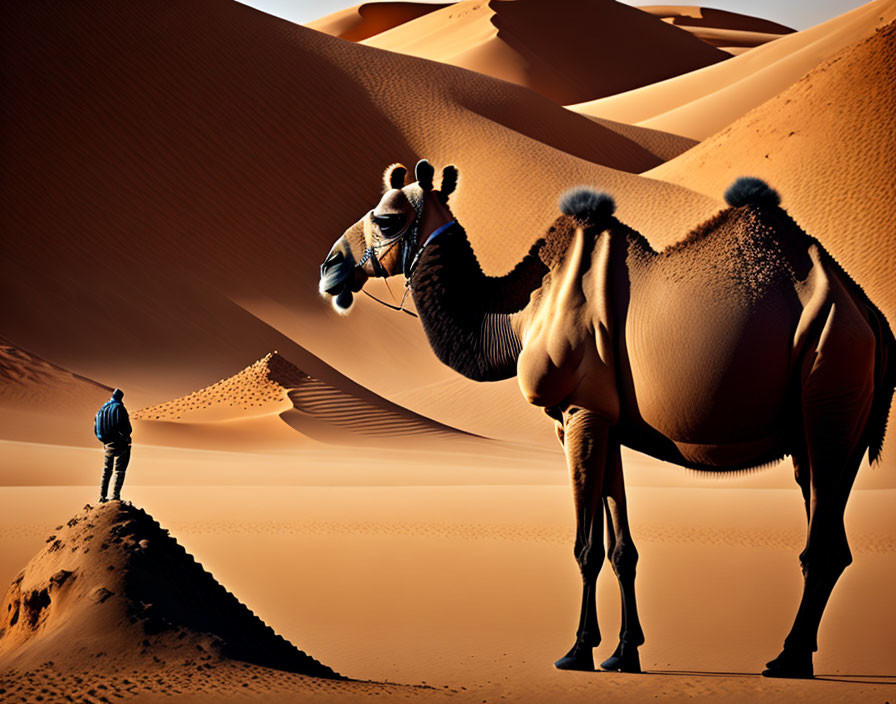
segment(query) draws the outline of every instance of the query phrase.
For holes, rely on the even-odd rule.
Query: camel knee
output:
[[[853,557],[845,539],[832,545],[828,544],[815,549],[808,547],[800,553],[799,560],[804,577],[808,577],[811,572],[826,573],[837,578],[852,563]]]
[[[605,550],[602,543],[581,543],[577,540],[574,550],[574,556],[583,578],[594,578],[599,572],[605,556]]]
[[[622,538],[616,542],[610,554],[610,559],[614,572],[619,579],[634,579],[639,556],[637,549],[631,539]]]

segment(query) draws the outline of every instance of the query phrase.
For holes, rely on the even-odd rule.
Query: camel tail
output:
[[[587,225],[593,226],[601,230],[606,228],[615,211],[615,203],[612,196],[589,187],[582,186],[570,189],[563,194],[559,201],[560,210],[565,214],[572,216]]]
[[[896,383],[896,340],[884,316],[874,305],[868,307],[870,324],[877,340],[875,356],[875,380],[873,400],[866,428],[866,435],[870,464],[879,460],[886,432],[889,413]]]
[[[781,200],[778,192],[772,188],[764,181],[758,178],[745,176],[739,178],[730,185],[723,195],[726,201],[731,207],[739,207],[753,205],[771,207],[778,206]]]

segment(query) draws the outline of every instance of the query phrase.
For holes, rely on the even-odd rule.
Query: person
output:
[[[95,420],[95,434],[104,445],[104,463],[99,502],[104,503],[108,501],[107,495],[111,478],[114,470],[114,478],[112,500],[120,500],[120,495],[130,457],[132,429],[127,411],[122,401],[123,391],[117,388],[112,393],[112,397],[98,410]]]

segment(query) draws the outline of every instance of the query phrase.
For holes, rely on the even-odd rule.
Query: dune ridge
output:
[[[93,438],[91,427],[95,412],[110,396],[112,387],[75,373],[26,350],[0,337],[0,438],[35,442],[55,442],[59,444],[79,444]]]
[[[703,41],[730,53],[740,53],[778,38],[784,35],[794,33],[794,29],[772,21],[728,11],[696,6],[683,6],[657,5],[655,6],[639,6],[638,8],[692,34]]]
[[[581,113],[670,132],[701,140],[721,130],[749,111],[787,88],[820,63],[847,47],[870,36],[879,28],[896,19],[896,3],[892,0],[876,0],[812,28],[784,36],[717,65],[710,66],[635,90],[572,106],[573,110]]]
[[[693,37],[688,33],[627,5],[607,0],[588,2],[581,0],[562,0],[548,4],[535,0],[462,1],[405,23],[364,40],[366,45],[451,64],[526,86],[561,104],[579,102],[621,92],[724,60],[730,55]]]
[[[349,41],[357,42],[428,13],[445,7],[447,4],[416,2],[372,2],[365,3],[335,12],[311,22],[305,23],[306,27]]]
[[[305,437],[324,443],[363,444],[376,440],[394,440],[411,438],[473,438],[469,434],[431,420],[369,393],[359,395],[351,391],[352,385],[347,383],[341,388],[311,376],[274,351],[236,374],[183,397],[142,409],[132,415],[142,442],[180,445],[200,442],[211,447],[231,445],[262,448],[300,444]],[[297,437],[285,432],[288,427],[299,432]]]
[[[41,404],[41,412],[51,414],[62,412],[87,401],[92,404],[111,393],[112,388],[87,377],[76,374],[39,356],[18,347],[0,336],[0,405]]]
[[[573,183],[590,183],[616,193],[620,215],[645,233],[682,231],[717,207],[718,201],[679,187],[634,176],[662,161],[631,140],[520,87],[457,68],[353,44],[233,3],[200,2],[201,12],[178,6],[164,12],[106,1],[77,8],[38,0],[8,7],[0,47],[11,78],[5,86],[4,107],[11,118],[5,144],[7,158],[14,164],[0,198],[5,233],[0,260],[0,296],[21,303],[7,309],[4,334],[55,363],[124,388],[133,407],[153,405],[209,385],[276,348],[312,376],[338,387],[320,368],[329,366],[383,398],[452,376],[433,356],[417,321],[361,300],[349,324],[322,304],[317,289],[320,262],[337,236],[375,202],[383,167],[396,160],[459,164],[462,179],[454,205],[487,272],[505,271],[518,261],[557,214],[556,196]],[[644,202],[674,202],[677,206],[650,213]],[[44,51],[36,51],[31,40],[37,31],[46,38]],[[65,268],[49,271],[46,261],[65,261]],[[479,387],[474,398],[487,399],[492,390]],[[415,363],[395,364],[399,354]]]

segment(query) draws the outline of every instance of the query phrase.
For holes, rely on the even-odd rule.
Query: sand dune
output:
[[[784,90],[817,65],[848,46],[873,34],[875,30],[896,19],[896,3],[891,0],[877,0],[810,29],[788,35],[717,65],[708,67],[636,90],[572,107],[577,112],[666,131],[701,140],[717,132],[753,108]]]
[[[535,0],[493,1],[464,0],[364,40],[367,45],[451,64],[526,86],[562,104],[592,99],[628,90],[724,60],[729,55],[692,37],[687,33],[626,5],[608,0],[593,2],[574,0],[546,3]]]
[[[446,4],[415,2],[373,2],[359,5],[336,12],[306,24],[310,28],[339,38],[357,42],[428,13],[446,6]]]
[[[91,422],[96,411],[110,396],[113,388],[76,374],[18,347],[0,337],[0,438],[63,444],[82,444],[93,439]]]
[[[681,6],[658,5],[654,6],[639,6],[639,9],[657,17],[670,24],[690,32],[696,37],[707,43],[727,51],[748,49],[774,40],[784,35],[794,33],[793,29],[769,20],[717,9],[694,6]]]
[[[441,439],[476,440],[472,436],[426,418],[360,389],[347,379],[343,379],[344,389],[310,376],[274,351],[233,376],[181,398],[139,410],[133,414],[135,433],[141,443],[205,448],[266,451],[307,445],[309,440],[331,444],[364,445],[399,442],[405,446],[410,437],[431,445]],[[330,378],[341,376],[334,370]]]
[[[320,262],[334,239],[378,198],[380,173],[387,163],[426,156],[438,164],[458,163],[462,180],[455,206],[487,271],[507,270],[556,217],[558,194],[575,183],[594,183],[616,194],[620,215],[647,234],[680,232],[715,209],[717,201],[681,188],[631,175],[657,165],[660,159],[629,139],[519,87],[442,64],[374,50],[284,22],[238,4],[208,3],[200,26],[194,10],[140,11],[110,1],[77,9],[37,2],[11,7],[2,29],[4,58],[11,77],[5,88],[5,108],[11,116],[4,152],[16,169],[10,172],[2,194],[5,228],[0,295],[23,303],[6,310],[4,334],[68,369],[124,388],[132,408],[156,404],[210,384],[275,348],[307,373],[329,383],[302,347],[382,397],[453,376],[432,356],[418,322],[362,300],[349,323],[323,305],[316,290]],[[34,100],[34,86],[56,106],[51,112]],[[677,203],[660,211],[641,207],[646,202]],[[38,30],[46,40],[37,52],[30,40]],[[48,268],[47,261],[65,261],[63,268]],[[414,364],[395,364],[399,354]]]
[[[82,667],[98,657],[107,656],[106,663],[124,670],[147,661],[164,659],[174,672],[206,661],[213,666],[222,660],[236,660],[293,672],[331,678],[339,676],[276,634],[213,578],[145,512],[117,501],[103,506],[86,508],[46,539],[46,547],[32,559],[7,590],[0,615],[0,668],[32,668],[51,659],[55,665]]]

